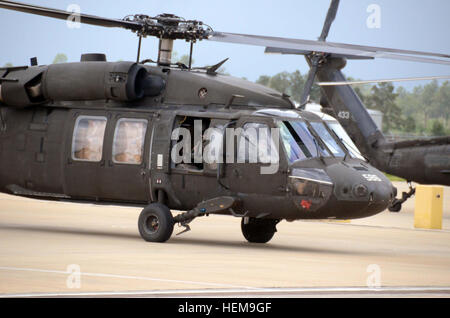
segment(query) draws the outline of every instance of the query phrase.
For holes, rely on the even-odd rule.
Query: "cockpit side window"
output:
[[[289,121],[288,124],[292,126],[296,133],[300,138],[307,148],[310,154],[315,157],[319,156],[329,157],[330,155],[327,149],[323,147],[323,145],[311,132],[311,131],[305,122],[301,121]]]
[[[271,163],[279,163],[279,157],[278,148],[275,144],[272,138],[271,130],[267,124],[263,123],[250,123],[245,124],[242,129],[242,133],[239,138],[238,146],[237,161],[239,163],[258,163],[262,164]]]
[[[310,123],[313,128],[335,157],[345,157],[346,153],[345,152],[339,145],[337,142],[326,128],[324,124],[321,122],[310,122]]]
[[[297,160],[303,160],[307,158],[305,151],[311,158],[311,154],[305,149],[305,145],[297,138],[298,140],[294,137],[296,134],[291,132],[289,128],[287,123],[283,122],[279,122],[278,125],[280,132],[281,139],[289,161],[291,163]],[[300,145],[303,145],[303,151],[300,147]]]
[[[102,158],[103,144],[106,125],[107,121],[106,117],[88,116],[79,116],[76,121],[73,135],[72,146],[72,159],[79,161],[100,162]]]

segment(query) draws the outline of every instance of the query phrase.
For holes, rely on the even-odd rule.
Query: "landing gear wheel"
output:
[[[402,203],[398,202],[394,202],[391,206],[388,207],[388,210],[391,212],[398,212],[400,211],[402,207]]]
[[[152,242],[165,242],[171,237],[173,230],[174,226],[174,222],[173,217],[168,207],[162,204],[158,203],[152,203],[143,209],[139,217],[138,224],[138,228],[141,236],[145,241]]]
[[[274,235],[276,231],[276,225],[280,220],[266,219],[261,219],[244,217],[241,221],[241,229],[244,236],[248,242],[255,243],[266,243],[270,241]]]

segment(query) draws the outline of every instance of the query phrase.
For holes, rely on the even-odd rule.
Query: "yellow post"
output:
[[[419,185],[416,187],[415,198],[415,207],[414,226],[415,228],[436,229],[442,229],[443,201],[443,187],[439,186],[429,186]]]

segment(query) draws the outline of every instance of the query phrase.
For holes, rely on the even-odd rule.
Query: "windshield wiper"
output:
[[[323,157],[319,147],[318,140],[317,142],[316,138],[313,138],[314,143],[316,147],[317,156],[318,156],[321,161],[321,162],[325,164],[324,157]]]

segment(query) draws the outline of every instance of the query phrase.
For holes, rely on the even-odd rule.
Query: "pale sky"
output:
[[[28,3],[66,10],[70,4],[78,4],[84,13],[119,19],[129,14],[141,13],[153,16],[162,13],[173,13],[188,19],[202,20],[218,31],[289,37],[314,40],[319,37],[330,0],[307,1],[303,0],[229,0],[225,1],[207,0],[139,0],[115,1],[99,0],[93,1],[77,0],[27,0]],[[446,53],[450,53],[449,33],[450,29],[450,0],[342,0],[328,39],[333,42],[337,42]],[[105,52],[109,61],[126,60],[135,61],[138,38],[128,30],[83,25],[78,29],[69,29],[64,21],[0,9],[0,36],[1,40],[0,65],[10,62],[16,65],[29,64],[29,57],[37,56],[40,64],[50,64],[57,53],[65,53],[71,61],[78,61],[82,53]],[[203,41],[195,46],[194,57],[197,66],[211,65],[227,57],[231,58],[224,66],[231,75],[255,80],[261,75],[273,75],[279,72],[299,69],[303,75],[309,70],[302,56],[288,56],[266,55],[261,47]],[[450,66],[378,59],[374,61],[349,61],[344,73],[355,78],[370,79],[441,75],[450,75]],[[368,28],[366,22],[369,15],[367,9],[370,4],[378,4],[381,10],[381,28]],[[157,40],[148,38],[143,41],[142,58],[156,59],[157,49]],[[188,44],[179,40],[174,47],[180,56],[188,52]],[[425,82],[402,83],[409,88]]]

